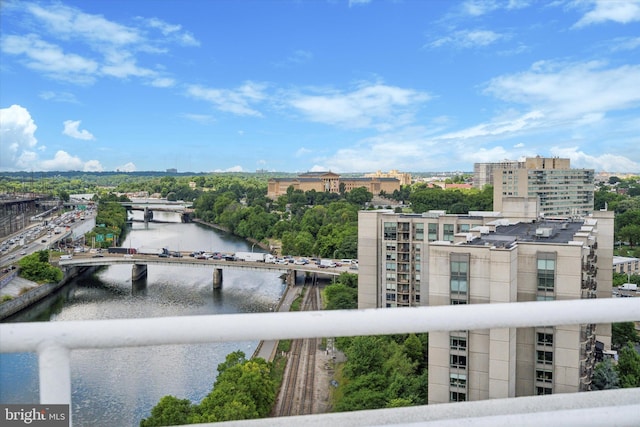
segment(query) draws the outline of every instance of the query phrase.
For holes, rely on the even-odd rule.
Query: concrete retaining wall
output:
[[[44,284],[33,288],[21,295],[10,300],[0,304],[0,321],[20,311],[41,300],[66,284],[71,279],[77,276],[79,272],[74,268],[67,271],[64,278],[58,283],[54,283]]]

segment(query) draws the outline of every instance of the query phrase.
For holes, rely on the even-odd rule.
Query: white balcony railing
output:
[[[424,307],[415,308],[244,314],[60,322],[0,323],[0,352],[37,352],[39,356],[40,400],[41,404],[71,404],[70,354],[71,350],[257,340],[370,335],[517,327],[632,321],[640,318],[640,298],[599,299]],[[441,426],[467,424],[480,425],[581,425],[637,425],[640,419],[640,388],[595,392],[503,399],[401,408],[243,421],[243,425],[273,426],[278,425],[401,425],[415,423]]]

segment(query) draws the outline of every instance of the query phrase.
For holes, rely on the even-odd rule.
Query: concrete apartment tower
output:
[[[611,297],[614,212],[596,211],[580,217],[572,215],[543,218],[539,213],[538,196],[505,198],[504,207],[511,213],[508,217],[499,212],[470,212],[466,215],[449,215],[442,211],[433,211],[422,214],[397,214],[387,210],[361,211],[359,215],[358,249],[359,269],[358,303],[361,308],[478,304]],[[596,340],[604,344],[605,349],[610,349],[611,325],[582,325],[474,330],[429,334],[429,403],[487,399],[589,390],[595,359]]]
[[[571,169],[569,158],[547,158],[538,156],[527,158],[521,161],[506,161],[495,163],[474,163],[474,187],[480,188],[488,184],[493,185],[494,210],[504,212],[503,203],[513,197],[537,197],[539,201],[539,214],[543,216],[575,216],[579,217],[587,215],[593,210],[594,198],[594,169]]]

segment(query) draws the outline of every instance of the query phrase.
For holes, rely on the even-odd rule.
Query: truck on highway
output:
[[[134,248],[118,247],[109,247],[107,251],[109,252],[107,253],[127,254],[136,254],[137,252],[138,251]]]
[[[320,268],[331,268],[336,267],[336,264],[333,260],[329,259],[321,259],[318,265],[319,265]]]
[[[235,256],[238,261],[249,261],[269,263],[273,263],[276,258],[272,255],[267,253],[255,252],[235,252]]]
[[[637,284],[631,283],[626,283],[618,287],[619,291],[620,290],[634,291],[637,292]]]
[[[168,257],[169,255],[169,250],[166,248],[158,248],[142,247],[137,249],[137,253],[143,255],[156,255],[162,257]]]

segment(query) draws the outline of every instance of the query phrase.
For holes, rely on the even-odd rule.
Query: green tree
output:
[[[324,295],[327,301],[326,308],[327,310],[350,309],[357,309],[357,289],[351,288],[341,283],[337,283],[325,287],[324,291]]]
[[[346,194],[346,200],[349,202],[361,207],[365,205],[365,203],[369,202],[373,199],[373,194],[364,187],[359,187],[353,189]]]
[[[425,358],[424,356],[425,350],[422,343],[418,337],[414,334],[410,334],[404,342],[404,351],[407,357],[412,361],[418,364],[424,364]]]
[[[188,424],[193,410],[191,402],[187,399],[179,399],[170,395],[168,395],[161,398],[157,405],[152,408],[150,417],[141,420],[140,427],[153,427],[160,426],[181,425]]]
[[[372,371],[359,376],[351,380],[345,385],[344,392],[344,396],[335,406],[335,410],[339,412],[383,408],[387,406],[386,379],[380,372]]]
[[[236,357],[231,358],[232,365],[224,368],[217,378],[212,392],[208,394],[196,408],[198,416],[193,418],[199,422],[212,422],[267,417],[275,401],[276,393],[276,385],[270,374],[270,367],[264,359],[257,358],[238,363]]]
[[[594,370],[592,381],[592,385],[593,389],[597,390],[614,389],[619,388],[619,382],[618,375],[610,359],[605,359],[604,361],[597,364]]]
[[[629,224],[631,225],[626,225],[621,228],[618,232],[618,236],[621,240],[628,241],[630,246],[633,247],[640,241],[640,225],[636,224]]]
[[[637,331],[635,330],[635,326],[634,322],[620,322],[612,324],[612,345],[614,349],[618,349],[623,347],[628,343],[635,344],[640,341],[640,338]]]
[[[57,283],[61,281],[63,277],[63,273],[59,268],[55,267],[48,262],[49,253],[44,250],[22,257],[18,263],[20,267],[20,277],[39,283]]]
[[[640,355],[630,343],[629,343],[623,347],[619,353],[618,362],[615,368],[617,372],[621,388],[631,388],[640,387]]]
[[[351,378],[354,378],[372,372],[380,371],[383,365],[385,356],[382,350],[382,338],[375,336],[366,336],[364,337],[357,337],[353,338],[350,344],[344,351],[347,358],[344,368],[344,373]]]

